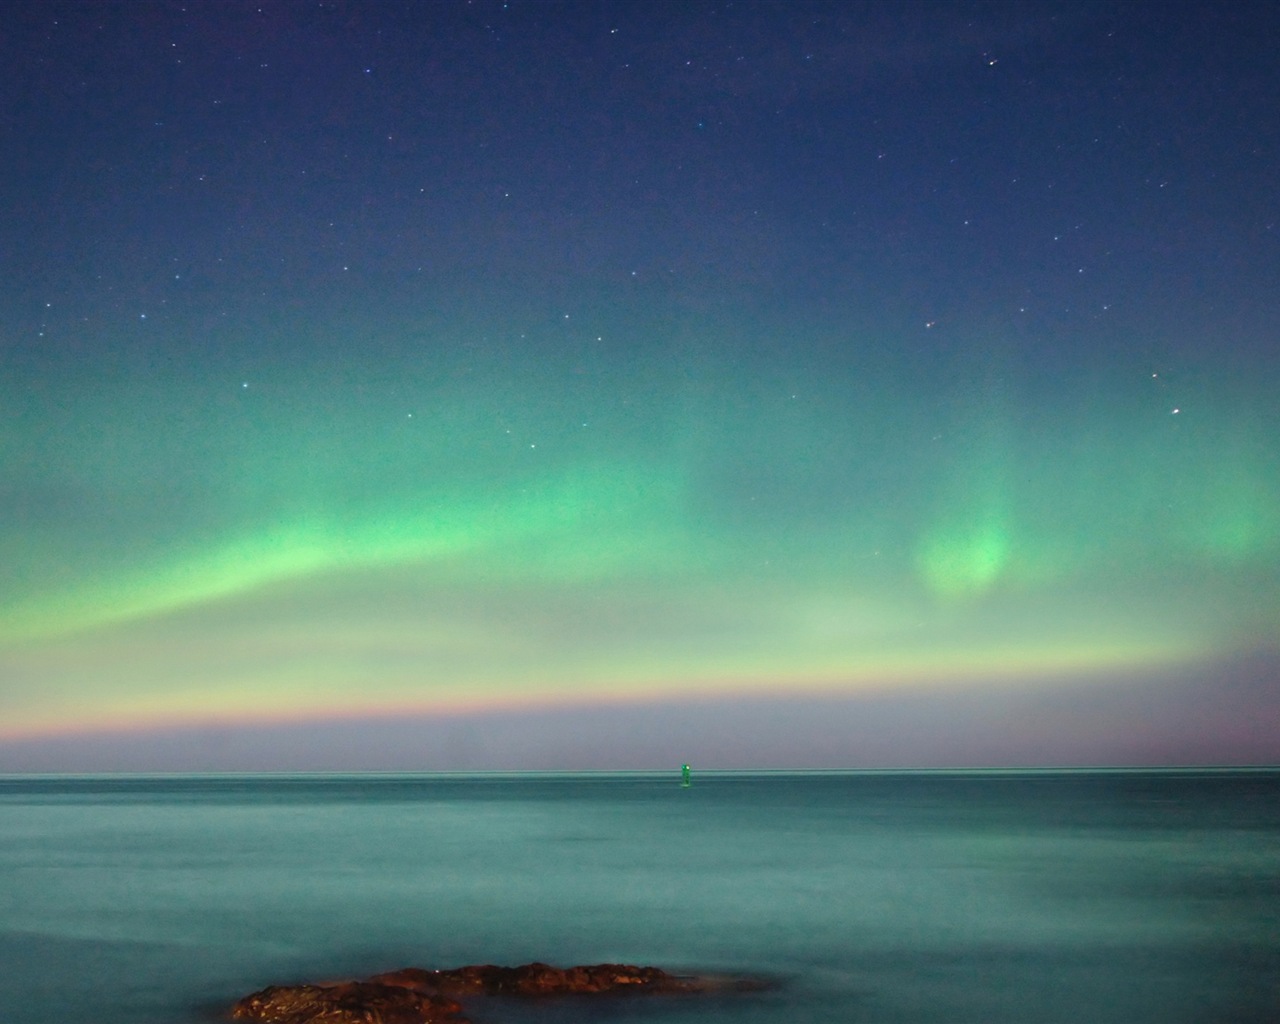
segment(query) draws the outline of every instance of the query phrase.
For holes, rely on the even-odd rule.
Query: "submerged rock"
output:
[[[757,980],[677,976],[657,968],[615,964],[601,964],[559,968],[537,962],[515,967],[473,965],[447,970],[403,969],[374,976],[366,980],[323,985],[272,986],[243,998],[232,1008],[232,1018],[282,1024],[470,1024],[456,999],[471,995],[529,997],[630,992],[679,993],[758,989],[766,986]]]

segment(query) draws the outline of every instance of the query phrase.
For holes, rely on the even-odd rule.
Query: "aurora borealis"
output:
[[[1254,762],[1280,759],[1280,295],[1273,9],[1267,6],[500,3],[453,4],[22,4],[4,46],[4,281],[0,283],[0,770],[388,767],[831,767],[951,763]]]

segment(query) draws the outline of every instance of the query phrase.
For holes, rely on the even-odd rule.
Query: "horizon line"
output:
[[[379,769],[363,770],[278,770],[144,771],[115,770],[84,772],[34,772],[14,771],[0,772],[0,782],[15,780],[102,779],[258,779],[431,778],[617,777],[680,778],[682,765],[664,768],[612,769],[491,769],[441,770],[422,769],[402,770]],[[832,768],[692,768],[693,775],[726,777],[735,776],[979,775],[1126,774],[1235,773],[1263,774],[1280,771],[1280,763],[1256,764],[1203,764],[1144,765],[1140,764],[1095,765],[989,766]]]

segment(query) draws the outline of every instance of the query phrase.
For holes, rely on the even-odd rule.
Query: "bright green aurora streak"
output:
[[[750,366],[714,354],[735,348],[729,340],[654,370],[523,362],[494,345],[480,367],[397,360],[394,372],[366,373],[354,359],[267,369],[245,381],[208,365],[205,378],[112,379],[109,370],[8,397],[20,425],[4,452],[14,490],[33,496],[5,535],[0,671],[9,679],[4,734],[12,737],[107,725],[600,700],[694,693],[831,691],[1005,679],[1013,682],[1180,661],[1266,645],[1277,622],[1280,516],[1275,411],[1253,407],[1240,389],[1201,379],[1178,411],[1136,371],[1110,392],[1038,397],[1009,374],[960,374],[947,394],[918,395],[911,366],[778,373],[767,359]]]

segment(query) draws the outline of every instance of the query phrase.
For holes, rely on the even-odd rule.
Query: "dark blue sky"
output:
[[[347,304],[375,297],[400,309],[442,291],[640,288],[639,299],[709,290],[817,316],[828,310],[904,323],[981,315],[994,326],[1062,330],[1099,318],[1126,332],[1239,316],[1273,280],[1277,134],[1271,5],[1160,4],[199,4],[17,4],[5,49],[5,198],[15,239],[32,258],[17,265],[9,287],[27,301],[83,291],[86,276],[122,303],[225,305],[230,299],[317,304],[317,288],[337,287]]]

